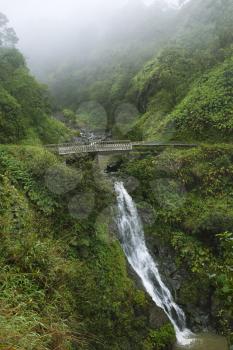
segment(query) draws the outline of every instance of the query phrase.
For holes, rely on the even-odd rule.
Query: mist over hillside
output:
[[[54,70],[59,66],[67,64],[73,60],[82,61],[94,56],[105,50],[110,50],[115,46],[126,43],[134,44],[141,40],[149,39],[156,40],[158,36],[162,36],[164,31],[165,20],[174,15],[176,1],[158,0],[153,1],[131,0],[110,1],[102,0],[77,1],[71,0],[65,1],[63,0],[46,2],[45,5],[41,5],[41,1],[35,0],[30,1],[26,0],[19,2],[15,0],[8,1],[2,0],[1,5],[1,10],[7,15],[10,20],[11,25],[15,28],[19,38],[19,47],[26,57],[28,63],[33,72],[43,80],[47,80],[48,69]]]

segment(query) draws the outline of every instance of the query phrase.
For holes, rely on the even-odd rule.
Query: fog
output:
[[[85,54],[90,54],[90,49],[95,50],[102,45],[104,40],[108,37],[110,32],[115,35],[121,32],[122,36],[130,30],[134,30],[138,26],[137,22],[143,14],[141,1],[148,7],[156,3],[162,10],[168,4],[176,7],[178,0],[70,0],[0,0],[0,11],[7,15],[11,25],[15,30],[19,39],[19,48],[24,54],[32,70],[39,75],[47,64],[57,61],[59,64],[78,55],[85,59]],[[122,25],[121,21],[122,13],[127,12],[127,7],[129,13],[126,22]],[[135,26],[132,28],[132,22],[135,18]],[[135,13],[135,17],[133,12],[136,8]]]

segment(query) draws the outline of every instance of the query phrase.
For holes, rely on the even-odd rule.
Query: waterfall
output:
[[[192,343],[192,333],[186,327],[186,322],[185,315],[181,308],[176,304],[169,290],[163,282],[160,275],[157,265],[150,254],[146,246],[143,228],[135,205],[132,199],[124,187],[123,182],[115,182],[115,189],[117,196],[118,212],[117,223],[120,241],[125,254],[130,265],[140,278],[146,290],[156,305],[163,309],[174,327],[178,344],[185,345]]]

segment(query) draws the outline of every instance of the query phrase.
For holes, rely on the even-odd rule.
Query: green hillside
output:
[[[165,49],[155,58],[146,64],[144,68],[133,78],[129,92],[126,96],[137,105],[142,115],[136,122],[136,131],[140,130],[144,139],[175,139],[206,141],[230,140],[232,131],[232,95],[231,91],[232,83],[232,23],[230,19],[233,12],[232,2],[226,0],[218,2],[211,0],[202,5],[191,1],[183,10],[179,16],[188,14],[188,19],[181,21],[176,33],[176,39],[172,41],[172,46]]]
[[[233,277],[232,273],[233,255],[233,144],[233,3],[229,0],[192,0],[178,11],[156,13],[155,7],[145,12],[140,8],[135,25],[126,36],[124,28],[109,46],[85,63],[76,62],[49,72],[50,91],[32,76],[22,55],[15,47],[17,40],[4,15],[0,15],[0,244],[0,350],[171,350],[175,342],[174,330],[164,312],[154,305],[125,259],[117,234],[115,222],[116,197],[112,187],[115,179],[123,180],[137,206],[144,225],[146,238],[151,254],[155,257],[164,281],[187,316],[187,326],[198,334],[206,330],[226,336],[229,346],[233,344]],[[93,129],[104,128],[103,113],[107,120],[106,126],[113,131],[115,137],[137,140],[180,141],[196,143],[197,147],[186,149],[162,148],[111,157],[107,161],[115,175],[106,177],[98,166],[95,155],[73,156],[63,159],[45,149],[42,144],[69,141],[77,133],[52,117],[54,113],[62,110],[72,126],[79,122],[92,124]],[[126,24],[132,14],[131,6],[123,16]],[[89,118],[85,102],[90,110],[97,105],[94,114]],[[122,107],[121,120],[117,122],[116,114]],[[161,36],[155,34],[160,26],[163,30]],[[138,24],[142,31],[135,37]]]
[[[2,14],[0,14],[0,143],[41,143],[51,143],[68,139],[73,134],[65,126],[51,117],[52,113],[49,94],[46,87],[38,83],[30,73],[27,67],[23,56],[14,46],[17,41],[17,38],[13,29],[8,27],[8,19]]]

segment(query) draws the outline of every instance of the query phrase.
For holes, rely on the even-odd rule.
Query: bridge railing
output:
[[[100,141],[96,143],[101,144],[125,144],[129,143],[128,144],[132,142],[129,140],[109,140],[107,141]]]
[[[113,140],[109,141],[94,141],[89,144],[74,143],[52,144],[45,146],[48,149],[61,155],[73,154],[78,153],[95,153],[99,152],[99,153],[103,152],[130,151],[135,147],[141,147],[139,146],[148,147],[168,147],[166,146],[173,147],[196,147],[196,144],[188,144],[175,142],[173,143],[158,142],[152,141],[147,141],[131,142],[128,140],[122,140],[118,141]]]
[[[59,145],[57,150],[60,155],[72,154],[77,153],[95,153],[100,152],[123,151],[128,151],[132,150],[132,144],[130,143],[92,143],[94,144],[84,145],[68,145],[70,146]]]

